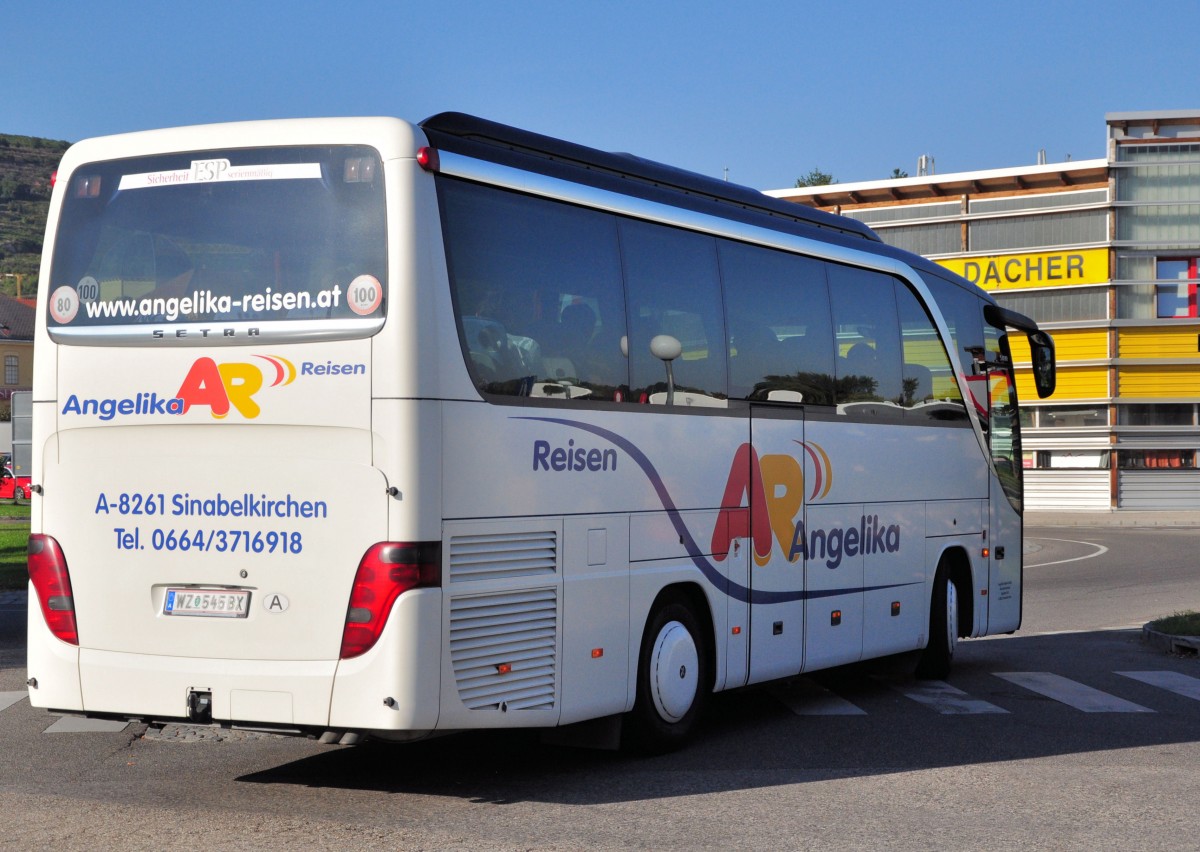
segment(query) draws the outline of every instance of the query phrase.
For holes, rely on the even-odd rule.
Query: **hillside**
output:
[[[19,275],[22,296],[33,296],[36,292],[39,263],[50,196],[50,179],[69,143],[33,137],[0,134],[0,292],[16,296]]]

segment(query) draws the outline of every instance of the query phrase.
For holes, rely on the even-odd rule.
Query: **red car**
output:
[[[20,501],[28,499],[30,492],[30,476],[24,476],[16,477],[10,468],[6,467],[0,473],[0,500],[9,499],[16,501]]]

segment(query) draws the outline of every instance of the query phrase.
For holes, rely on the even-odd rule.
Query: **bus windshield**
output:
[[[383,186],[378,155],[370,148],[345,146],[333,148],[275,148],[176,154],[90,164],[75,172],[66,191],[51,268],[52,296],[47,309],[50,336],[65,343],[115,337],[136,339],[147,335],[146,323],[158,328],[157,337],[185,338],[188,324],[288,322],[335,319],[356,321],[360,331],[373,332],[383,319],[386,281],[386,246]]]

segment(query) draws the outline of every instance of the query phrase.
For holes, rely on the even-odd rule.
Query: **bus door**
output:
[[[982,419],[986,426],[990,456],[997,475],[992,487],[1000,492],[990,494],[990,523],[987,634],[1015,631],[1020,625],[1022,614],[1023,459],[1013,354],[1010,341],[1015,340],[1008,328],[1023,332],[1028,342],[1033,386],[1039,398],[1044,399],[1053,394],[1056,386],[1055,346],[1053,339],[1026,316],[995,305],[985,305],[984,350],[976,353],[976,370],[987,377],[987,413]]]
[[[805,576],[803,555],[792,551],[797,526],[802,524],[805,512],[804,420],[802,407],[752,405],[748,482],[752,551],[749,555],[750,619],[750,683],[798,674],[804,663]]]
[[[1020,449],[1017,400],[1011,372],[1006,368],[988,371],[988,433],[991,457],[999,479],[992,484],[1001,492],[990,495],[990,506],[987,614],[988,634],[1016,630],[1021,621],[1022,539],[1022,457]]]

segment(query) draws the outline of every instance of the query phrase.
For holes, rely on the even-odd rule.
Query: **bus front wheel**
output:
[[[638,750],[649,753],[664,753],[678,748],[687,740],[702,713],[710,692],[711,664],[697,618],[691,608],[681,600],[670,599],[656,608],[649,620],[643,636],[639,664],[635,705],[628,718],[628,743]]]
[[[929,624],[929,642],[920,656],[916,670],[916,677],[923,679],[944,679],[949,674],[959,634],[957,588],[950,576],[949,566],[942,564],[936,574],[932,597]]]

